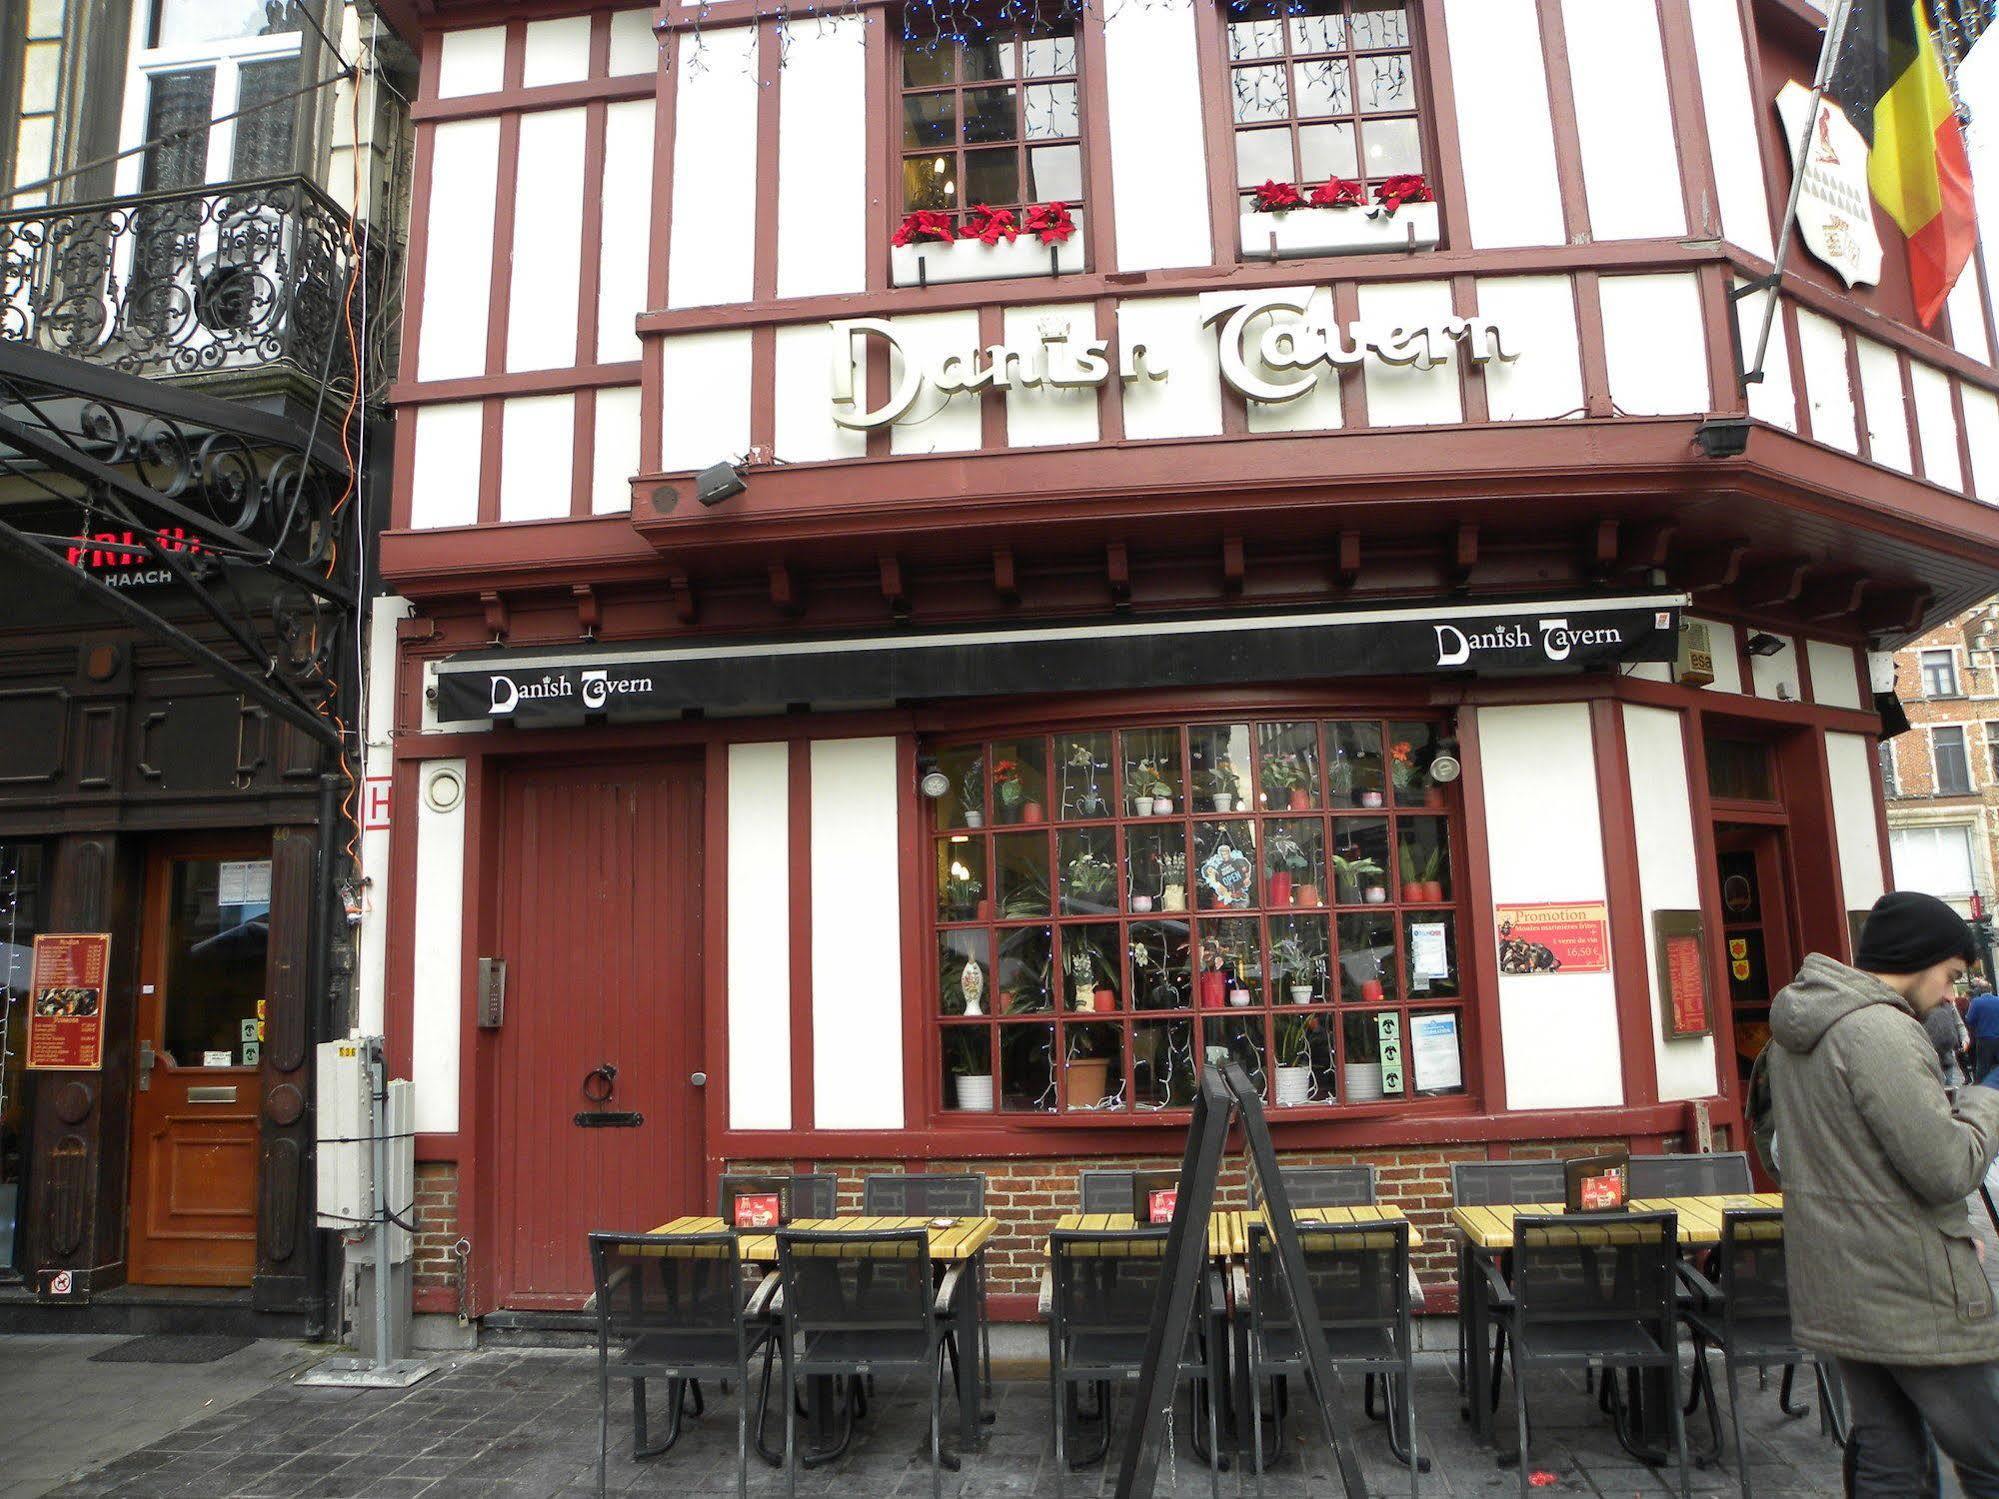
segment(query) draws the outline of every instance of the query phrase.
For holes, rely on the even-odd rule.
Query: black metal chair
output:
[[[1132,1211],[1135,1171],[1111,1168],[1087,1168],[1078,1173],[1079,1211],[1086,1214],[1128,1214]]]
[[[782,1326],[779,1342],[786,1393],[785,1461],[788,1494],[796,1496],[798,1391],[800,1380],[829,1379],[855,1382],[878,1373],[921,1373],[929,1383],[932,1499],[942,1495],[941,1394],[944,1324],[938,1310],[955,1293],[955,1272],[947,1272],[941,1287],[933,1283],[927,1233],[921,1229],[858,1233],[782,1229],[777,1234]]]
[[[1695,1196],[1716,1196],[1753,1193],[1754,1187],[1747,1152],[1718,1152],[1701,1154],[1632,1155],[1628,1160],[1627,1189],[1629,1198],[1642,1200]]]
[[[1058,1497],[1066,1491],[1066,1471],[1102,1460],[1109,1448],[1113,1384],[1137,1381],[1143,1364],[1148,1329],[1166,1267],[1168,1226],[1105,1231],[1055,1230],[1049,1240],[1052,1286],[1049,1320],[1049,1377],[1055,1427],[1055,1466]],[[1174,1369],[1175,1384],[1188,1383],[1196,1401],[1206,1406],[1207,1446],[1211,1493],[1219,1498],[1217,1386],[1201,1332],[1211,1314],[1209,1281],[1203,1276],[1201,1294]],[[1104,1430],[1095,1451],[1072,1461],[1068,1452],[1069,1429],[1079,1416],[1078,1387],[1093,1386]]]
[[[667,1452],[681,1436],[684,1398],[690,1383],[703,1377],[738,1380],[737,1455],[739,1499],[747,1493],[749,1362],[769,1331],[751,1306],[734,1235],[724,1232],[694,1235],[635,1235],[592,1233],[590,1239],[598,1335],[600,1402],[599,1496],[605,1494],[611,1381],[619,1377],[633,1381],[634,1458],[642,1459]],[[647,1446],[646,1379],[668,1380],[672,1409],[664,1442]]]
[[[985,1215],[985,1177],[978,1172],[959,1173],[892,1173],[868,1175],[863,1182],[863,1213],[876,1216],[981,1217]],[[982,1387],[988,1396],[992,1390],[990,1326],[987,1318],[985,1268],[982,1255],[972,1262],[978,1318],[978,1352],[981,1362]]]
[[[1659,1371],[1665,1375],[1665,1407],[1680,1473],[1682,1499],[1689,1494],[1688,1454],[1678,1384],[1677,1213],[1667,1212],[1548,1215],[1521,1214],[1514,1217],[1510,1285],[1489,1260],[1481,1262],[1489,1281],[1490,1317],[1511,1343],[1515,1386],[1520,1492],[1528,1499],[1530,1421],[1525,1378],[1530,1369],[1602,1367],[1621,1441],[1631,1449],[1624,1399],[1613,1373]]]
[[[780,1191],[785,1192],[789,1219],[826,1219],[837,1215],[838,1177],[832,1172],[766,1173],[724,1172],[719,1176],[717,1212],[726,1218],[732,1198],[742,1192]]]
[[[1376,1168],[1371,1165],[1321,1166],[1279,1167],[1291,1208],[1337,1207],[1369,1205],[1376,1203]],[[1263,1205],[1260,1184],[1252,1171],[1249,1183],[1249,1201],[1252,1209]]]
[[[1683,1262],[1679,1272],[1697,1293],[1696,1309],[1686,1316],[1694,1337],[1694,1399],[1705,1393],[1717,1453],[1721,1445],[1719,1414],[1704,1349],[1710,1344],[1721,1352],[1728,1386],[1740,1486],[1744,1499],[1752,1499],[1749,1468],[1743,1443],[1738,1369],[1745,1366],[1761,1370],[1781,1366],[1786,1374],[1779,1402],[1786,1416],[1801,1417],[1808,1407],[1791,1407],[1788,1397],[1792,1373],[1801,1365],[1811,1365],[1816,1381],[1822,1427],[1844,1446],[1844,1422],[1836,1376],[1796,1342],[1793,1334],[1781,1210],[1728,1210],[1722,1214],[1722,1241],[1717,1256],[1719,1285]]]
[[[1421,1460],[1416,1452],[1413,1395],[1414,1349],[1409,1281],[1409,1224],[1398,1220],[1374,1224],[1300,1226],[1299,1239],[1318,1317],[1333,1365],[1362,1370],[1371,1385],[1377,1375],[1384,1380],[1391,1449],[1410,1467],[1412,1496],[1416,1493]],[[1265,1224],[1250,1224],[1247,1274],[1249,1283],[1248,1370],[1252,1405],[1250,1422],[1257,1494],[1263,1494],[1262,1379],[1272,1378],[1278,1446],[1283,1442],[1286,1396],[1284,1379],[1306,1375],[1307,1360],[1296,1311]]]
[[[1492,1162],[1453,1162],[1451,1168],[1453,1206],[1459,1207],[1563,1202],[1566,1191],[1565,1166],[1560,1159]],[[1473,1417],[1473,1399],[1487,1398],[1489,1409],[1496,1409],[1499,1384],[1498,1371],[1503,1344],[1494,1351],[1490,1367],[1494,1370],[1489,1391],[1473,1392],[1466,1358],[1474,1314],[1475,1278],[1472,1267],[1479,1257],[1473,1245],[1460,1243],[1458,1259],[1459,1304],[1456,1357],[1458,1383],[1465,1398],[1464,1415]],[[1485,1328],[1478,1328],[1477,1335],[1485,1336]]]

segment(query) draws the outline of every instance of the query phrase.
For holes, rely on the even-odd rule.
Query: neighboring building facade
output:
[[[1989,910],[1996,893],[1994,875],[1999,869],[1999,653],[1999,606],[1988,601],[1914,639],[1894,653],[1895,683],[1911,728],[1881,743],[1881,766],[1896,887],[1933,893],[1970,916],[1972,893],[1979,892]]]
[[[421,1310],[525,1321],[581,1305],[586,1229],[643,1227],[710,1202],[721,1165],[818,1161],[842,1172],[972,1165],[991,1179],[1000,1314],[1030,1313],[1043,1237],[1085,1165],[1176,1157],[1196,1072],[1224,1050],[1261,1079],[1282,1150],[1380,1163],[1385,1191],[1437,1228],[1452,1161],[1618,1140],[1645,1151],[1740,1135],[1740,1086],[1774,992],[1807,949],[1840,953],[1889,876],[1867,655],[1957,614],[1999,585],[1999,382],[1987,275],[1974,264],[1936,330],[1913,328],[1903,245],[1885,218],[1882,284],[1853,289],[1794,253],[1763,380],[1738,382],[1764,303],[1732,291],[1767,272],[1789,177],[1773,99],[1815,62],[1817,13],[1791,0],[1332,0],[939,10],[863,1],[804,20],[731,1],[663,9],[423,1],[410,285],[384,573],[408,612],[378,643],[370,774],[389,777],[395,822],[362,845],[380,889],[361,981],[417,1091]],[[1259,187],[1333,178],[1397,208],[1278,207]]]
[[[0,605],[0,1327],[234,1329],[285,1335],[325,1330],[338,1297],[332,1237],[314,1228],[312,1044],[352,1025],[353,955],[340,892],[354,889],[361,631],[390,453],[379,372],[394,346],[410,141],[393,74],[412,57],[372,7],[333,0],[29,0],[0,7]],[[29,1040],[34,939],[58,933],[109,934],[109,972],[79,1012],[101,1024],[101,1050],[70,1055]]]

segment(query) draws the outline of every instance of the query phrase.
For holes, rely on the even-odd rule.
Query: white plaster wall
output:
[[[1714,680],[1705,690],[1728,693],[1741,694],[1744,690],[1741,678],[1739,652],[1737,648],[1735,627],[1731,624],[1713,620],[1690,618],[1692,622],[1706,625],[1709,632],[1710,646],[1713,659]]]
[[[1797,429],[1797,411],[1786,325],[1780,308],[1772,323],[1762,380],[1748,387],[1748,406],[1751,417],[1794,433]],[[1751,294],[1734,303],[1744,365],[1753,361],[1766,307],[1774,293],[1765,291]]]
[[[588,76],[591,17],[584,15],[531,21],[525,26],[523,85],[533,87],[581,81]]]
[[[423,406],[416,409],[411,472],[411,525],[413,530],[474,524],[478,518],[483,412],[482,402],[466,402]]]
[[[596,358],[603,362],[636,361],[642,352],[634,321],[645,308],[652,227],[651,203],[655,104],[648,99],[610,103],[606,109],[602,234],[600,253]]]
[[[1246,402],[1246,423],[1251,432],[1286,432],[1337,430],[1344,424],[1341,402],[1343,374],[1323,363],[1313,368],[1310,389],[1287,402],[1273,403],[1250,400]],[[1309,320],[1320,326],[1330,322],[1334,313],[1331,287],[1284,289],[1288,292],[1304,291]],[[1267,329],[1277,322],[1277,317],[1266,315],[1248,321],[1243,341],[1246,348],[1255,350]],[[1266,378],[1275,378],[1288,382],[1297,378],[1297,371],[1273,371],[1252,353],[1252,370]]]
[[[536,370],[575,366],[577,362],[577,313],[579,306],[586,116],[582,108],[526,112],[521,116],[507,338],[508,370]]]
[[[367,880],[362,919],[357,932],[357,1026],[364,1035],[384,1033],[387,942],[391,914],[387,893],[393,827],[362,831],[359,844],[361,871]],[[368,605],[367,674],[363,687],[364,777],[390,777],[394,768],[392,736],[395,714],[396,622],[411,612],[408,602],[397,595],[372,597]],[[414,837],[415,809],[391,806],[391,820],[400,817]]]
[[[418,380],[438,380],[482,375],[485,369],[498,164],[499,120],[491,117],[440,123],[434,129],[432,186],[428,209],[428,235],[417,368]]]
[[[1611,398],[1618,410],[1627,415],[1694,414],[1710,410],[1706,341],[1698,283],[1691,273],[1666,273],[1634,276],[1606,276],[1599,281]]]
[[[982,446],[981,395],[962,391],[946,395],[927,384],[905,416],[890,427],[892,453],[930,453],[974,450]],[[890,360],[891,387],[902,378],[905,355],[923,364],[948,351],[976,349],[980,343],[976,308],[957,311],[901,317],[890,320],[899,343]]]
[[[1584,398],[1573,286],[1567,275],[1488,278],[1477,282],[1478,312],[1503,324],[1510,352],[1520,353],[1513,362],[1491,361],[1482,366],[1489,414],[1492,420],[1518,420],[1581,416]]]
[[[705,28],[702,49],[680,43],[668,269],[668,305],[675,308],[747,301],[753,293],[753,248],[763,227],[756,222],[757,118],[761,94],[756,26]],[[717,214],[727,205],[726,229],[718,232]]]
[[[1953,490],[1963,488],[1963,476],[1959,453],[1957,417],[1951,394],[1951,379],[1945,372],[1912,360],[1911,374],[1924,474],[1928,482]]]
[[[1858,453],[1857,411],[1848,364],[1844,330],[1832,321],[1799,306],[1796,313],[1812,438],[1817,442],[1850,453]]]
[[[1880,790],[1879,772],[1864,737],[1857,734],[1827,733],[1826,745],[1834,814],[1834,826],[1846,911],[1867,911],[1885,891],[1875,800]]]
[[[1196,297],[1164,297],[1123,301],[1118,310],[1119,369],[1128,372],[1134,368],[1132,353],[1137,344],[1147,348],[1150,367],[1170,371],[1167,379],[1123,381],[1123,414],[1126,437],[1136,439],[1219,435],[1222,430],[1221,384],[1216,330],[1202,326]]]
[[[1814,702],[1820,705],[1856,709],[1862,707],[1861,681],[1854,651],[1851,647],[1830,642],[1809,641],[1807,647]]]
[[[1135,270],[1208,265],[1212,255],[1199,57],[1192,5],[1134,5],[1111,8],[1105,21],[1106,113],[1110,144],[1118,269]]]
[[[615,12],[612,16],[608,73],[614,77],[654,72],[658,57],[658,45],[653,32],[654,11],[645,8]]]
[[[1953,285],[1947,300],[1951,342],[1958,352],[1981,363],[1991,363],[1984,317],[1983,297],[1975,264],[1968,265]]]
[[[878,738],[815,741],[811,747],[811,876],[815,917],[812,932],[814,1092],[814,1126],[821,1129],[900,1129],[904,1126],[901,926],[900,790],[895,739]]]
[[[1715,178],[1721,224],[1725,238],[1768,259],[1774,254],[1771,213],[1757,131],[1762,113],[1749,77],[1747,51],[1737,0],[1689,0],[1705,123]]]
[[[1447,0],[1446,15],[1459,144],[1472,245],[1477,248],[1560,245],[1565,234],[1536,0]]]
[[[779,86],[778,235],[777,290],[781,297],[860,291],[865,288],[867,216],[866,164],[872,144],[866,122],[865,23],[861,14],[822,17],[812,25],[793,28]]]
[[[1999,503],[1999,398],[1982,388],[1964,382],[1961,386],[1966,429],[1972,468],[1971,492],[1982,501]]]
[[[444,32],[440,39],[438,94],[439,98],[457,98],[498,91],[503,85],[506,28],[501,25]]]
[[[1699,868],[1681,714],[1671,710],[1623,704],[1627,768],[1633,806],[1635,840],[1646,949],[1646,969],[1659,1099],[1666,1101],[1709,1096],[1717,1089],[1716,1059],[1713,1037],[1667,1039],[1657,967],[1658,952],[1653,914],[1659,910],[1700,910]]]
[[[1752,693],[1757,697],[1770,700],[1801,701],[1802,695],[1799,680],[1798,660],[1795,637],[1779,635],[1783,649],[1769,656],[1756,656],[1751,658]]]
[[[592,463],[592,514],[628,512],[631,502],[630,479],[638,472],[640,463],[641,403],[639,386],[601,388],[596,393]]]
[[[774,444],[777,456],[789,463],[865,457],[867,434],[839,426],[834,420],[829,376],[833,339],[829,324],[817,322],[780,327],[775,331]],[[856,389],[863,408],[867,403],[865,360],[856,364]]]
[[[1369,427],[1459,423],[1463,419],[1458,359],[1454,358],[1425,371],[1416,365],[1397,367],[1371,357],[1363,365]],[[1362,284],[1358,289],[1360,320],[1378,329],[1419,327],[1452,317],[1450,284],[1443,281]]]
[[[435,935],[433,939],[413,942],[411,1051],[415,1128],[422,1133],[457,1131],[462,1017],[461,986],[466,795],[449,812],[431,808],[425,790],[440,771],[455,774],[463,787],[467,770],[461,758],[421,762],[417,776],[417,806],[413,810],[417,847],[415,889],[411,917],[415,932]]]
[[[1589,708],[1580,703],[1477,709],[1492,896],[1495,903],[1597,901],[1607,898]],[[1499,978],[1500,1023],[1508,1110],[1608,1106],[1623,1102],[1622,1072],[1613,974],[1558,974]],[[1496,932],[1483,930],[1473,940],[1496,943]]]
[[[1563,17],[1592,237],[1597,241],[1681,236],[1687,229],[1656,0],[1563,0]]]
[[[572,512],[575,396],[565,393],[510,399],[502,404],[502,465],[499,502],[500,520],[507,521],[566,517]]]
[[[1099,435],[1097,386],[1062,389],[1044,385],[1034,388],[1015,386],[1004,391],[1008,446],[1024,447],[1097,442]],[[1003,314],[1003,340],[1011,346],[1033,348],[1040,340],[1040,325],[1048,319],[1069,329],[1072,345],[1079,346],[1097,340],[1095,304],[1079,304],[1008,307]]]
[[[772,875],[789,868],[791,800],[788,745],[781,742],[731,745],[728,752],[727,923],[728,1106],[731,1129],[788,1129],[792,1127],[790,880]]]
[[[1893,349],[1865,338],[1856,338],[1863,404],[1872,460],[1905,473],[1912,472],[1909,430],[1898,355]]]
[[[663,438],[662,469],[668,472],[698,470],[724,458],[740,458],[750,447],[750,399],[751,333],[730,330],[668,337],[662,345]]]

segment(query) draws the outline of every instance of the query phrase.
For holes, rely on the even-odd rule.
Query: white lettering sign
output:
[[[1436,665],[1443,667],[1467,665],[1475,654],[1538,647],[1547,661],[1558,663],[1567,661],[1577,647],[1622,645],[1625,639],[1619,629],[1608,627],[1572,627],[1566,618],[1550,618],[1537,621],[1538,636],[1522,624],[1503,624],[1484,631],[1469,633],[1452,624],[1433,624],[1436,640]]]

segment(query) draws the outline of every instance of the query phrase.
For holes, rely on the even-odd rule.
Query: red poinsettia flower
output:
[[[917,210],[907,215],[894,233],[891,242],[894,247],[904,247],[921,240],[931,240],[948,243],[959,237],[954,229],[951,214],[935,210]]]
[[[1332,177],[1315,188],[1310,195],[1309,206],[1324,207],[1366,206],[1365,186],[1359,181]]]
[[[1254,189],[1254,209],[1261,212],[1283,212],[1303,205],[1304,198],[1293,184],[1271,180],[1267,180]]]
[[[1026,211],[1024,231],[1036,235],[1043,244],[1060,244],[1075,234],[1076,226],[1066,206],[1061,203],[1031,205]]]
[[[964,232],[966,237],[973,238],[989,246],[995,246],[1002,238],[1010,243],[1014,242],[1019,231],[1013,212],[1008,209],[995,209],[983,203],[972,206],[971,215]]]
[[[1419,174],[1404,174],[1389,177],[1377,186],[1375,196],[1383,217],[1391,217],[1404,203],[1434,203],[1434,196],[1424,177]]]

